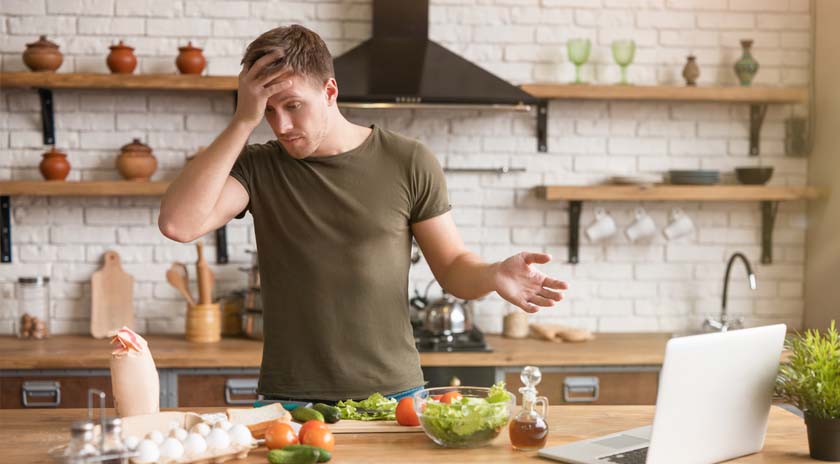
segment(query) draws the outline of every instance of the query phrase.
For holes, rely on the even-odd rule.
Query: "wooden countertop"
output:
[[[488,463],[551,462],[536,456],[536,452],[519,452],[511,449],[507,433],[503,433],[489,446],[473,449],[447,449],[436,446],[422,432],[414,433],[366,433],[337,435],[333,462],[337,464],[382,462],[393,463]],[[68,441],[71,421],[85,418],[86,411],[81,409],[67,409],[57,410],[41,409],[37,410],[0,410],[0,423],[4,423],[4,440],[0,441],[0,455],[10,462],[50,463],[46,450]],[[549,418],[550,435],[547,446],[553,446],[649,424],[653,416],[654,406],[550,406]],[[739,463],[796,463],[817,462],[809,458],[805,425],[802,419],[775,406],[771,411],[766,441],[762,452],[731,461]],[[232,462],[265,464],[267,451],[262,447],[251,452],[247,459]],[[197,412],[218,412],[220,408],[192,408]]]
[[[489,353],[421,353],[421,365],[426,366],[518,366],[527,365],[550,366],[624,365],[662,365],[665,345],[671,335],[666,333],[644,333],[622,334],[597,334],[595,340],[581,343],[554,343],[531,339],[514,340],[492,335],[487,335],[487,341],[494,351]],[[58,335],[45,340],[20,340],[11,336],[0,337],[0,370],[21,369],[89,369],[108,368],[111,348],[107,339],[98,340],[88,336],[72,335]],[[151,335],[147,337],[157,368],[203,368],[238,367],[259,368],[262,356],[262,342],[240,338],[224,338],[220,343],[204,344],[187,342],[182,336]]]

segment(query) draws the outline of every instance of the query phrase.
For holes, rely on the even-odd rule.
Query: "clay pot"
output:
[[[111,51],[107,58],[107,64],[112,73],[121,74],[132,74],[137,64],[137,59],[133,52],[134,48],[124,44],[122,40],[117,45],[113,45],[109,47]]]
[[[52,150],[43,154],[43,158],[39,166],[40,171],[45,180],[52,181],[61,181],[65,180],[71,168],[70,164],[65,153],[58,151],[53,145]]]
[[[696,57],[692,55],[687,56],[687,61],[683,69],[682,74],[686,81],[686,86],[695,86],[700,73],[699,67],[696,62]]]
[[[63,55],[59,50],[59,46],[55,43],[48,40],[43,34],[38,41],[27,44],[27,48],[23,53],[23,60],[25,65],[31,70],[37,72],[51,72],[57,70],[61,65],[63,61]]]
[[[187,46],[179,47],[179,54],[176,60],[176,65],[179,71],[183,74],[189,74],[200,75],[202,72],[206,64],[206,60],[202,53],[202,49],[192,46],[191,42],[188,42]]]
[[[135,138],[132,143],[125,145],[121,148],[121,154],[117,157],[116,166],[121,175],[127,180],[136,181],[148,181],[157,169],[157,161],[152,153],[152,149]]]

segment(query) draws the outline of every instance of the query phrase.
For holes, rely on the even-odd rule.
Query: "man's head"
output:
[[[280,142],[292,157],[301,159],[311,155],[326,137],[332,122],[333,112],[337,112],[337,87],[334,76],[332,57],[323,40],[314,32],[300,25],[292,25],[273,29],[262,34],[247,47],[242,63],[247,70],[260,58],[270,53],[278,52],[279,58],[265,66],[260,74],[264,77],[280,71],[286,71],[268,85],[284,80],[290,80],[293,86],[268,98],[265,115],[267,121]]]

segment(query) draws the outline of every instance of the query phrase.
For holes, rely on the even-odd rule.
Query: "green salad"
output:
[[[367,421],[386,420],[396,420],[395,413],[398,400],[385,398],[382,394],[377,392],[366,399],[361,401],[348,400],[344,401],[338,401],[336,405],[341,412],[342,419]]]
[[[509,404],[510,394],[506,391],[504,382],[499,382],[490,388],[487,398],[463,397],[444,403],[431,399],[425,403],[425,411],[418,416],[428,434],[440,441],[442,445],[455,447],[462,446],[468,446],[495,438],[507,424],[510,416]]]

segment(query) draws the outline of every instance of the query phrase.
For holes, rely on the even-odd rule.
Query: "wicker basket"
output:
[[[213,304],[198,304],[194,306],[188,306],[186,318],[186,339],[191,342],[208,343],[219,342],[221,338],[221,313],[219,303]]]

